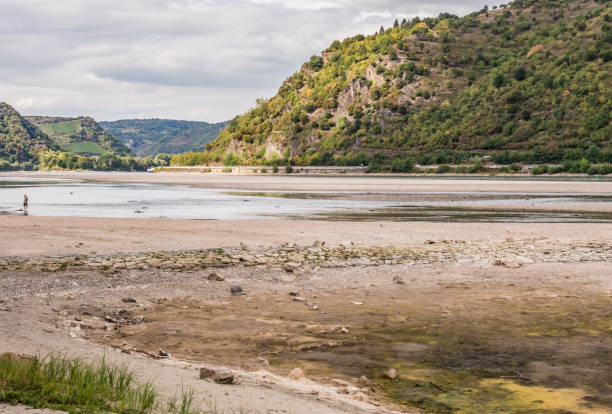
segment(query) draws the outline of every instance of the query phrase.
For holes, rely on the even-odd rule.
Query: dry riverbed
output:
[[[83,340],[101,345],[119,355],[144,361],[184,364],[195,382],[201,364],[232,367],[240,386],[261,385],[311,395],[335,407],[361,412],[475,412],[606,413],[612,408],[610,363],[612,355],[612,288],[609,265],[612,260],[612,240],[552,240],[541,236],[523,239],[485,240],[431,240],[391,247],[358,247],[349,242],[331,245],[316,242],[312,247],[286,244],[257,249],[239,246],[233,248],[91,256],[13,257],[0,259],[2,311],[8,314],[21,313],[41,323],[50,324],[47,332],[77,343]],[[307,379],[286,379],[295,368],[300,368]],[[230,287],[241,286],[243,295],[231,295]],[[384,376],[390,368],[398,371],[395,380]],[[288,412],[307,412],[296,406]],[[262,404],[245,407],[257,411]]]

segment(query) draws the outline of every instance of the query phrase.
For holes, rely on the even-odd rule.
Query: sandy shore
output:
[[[612,290],[609,265],[612,260],[612,224],[356,222],[269,220],[237,220],[223,221],[0,216],[0,351],[34,353],[65,352],[73,356],[132,364],[143,379],[152,380],[165,395],[172,395],[181,383],[194,389],[203,408],[213,400],[222,408],[252,412],[329,413],[433,412],[448,406],[468,412],[487,412],[494,406],[514,413],[538,409],[600,414],[612,408],[612,379],[606,363],[611,352]],[[69,174],[58,176],[106,181],[166,182],[220,188],[327,191],[486,191],[612,194],[612,182],[536,182],[449,180],[230,176],[159,174]],[[231,367],[239,385],[227,386],[197,379],[197,367],[211,364]],[[108,316],[123,314],[144,317],[145,323],[108,324]],[[302,367],[307,379],[289,380],[286,374],[295,367]],[[162,347],[174,356],[165,360],[149,358]],[[392,366],[400,372],[394,382],[381,375]],[[229,286],[241,285],[246,295],[232,297]],[[0,406],[0,412],[21,413],[23,409]],[[224,281],[209,281],[209,273],[218,273]],[[136,304],[122,302],[127,297],[136,299]],[[304,297],[296,301],[291,291]]]
[[[25,173],[1,174],[16,177],[33,177],[66,178],[108,182],[129,182],[188,185],[207,188],[280,191],[363,191],[386,192],[470,192],[551,193],[612,194],[612,181],[598,181],[585,177],[587,181],[568,181],[521,179],[517,180],[491,179],[487,176],[462,179],[385,176],[381,177],[373,176],[324,176],[316,177],[308,176],[268,175],[260,176],[246,175],[158,173],[154,174],[141,173],[67,172],[39,172]]]

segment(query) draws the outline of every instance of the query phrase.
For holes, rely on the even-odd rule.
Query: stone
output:
[[[164,349],[159,349],[158,353],[160,357],[168,358],[172,356],[171,355],[170,353],[163,350]]]
[[[288,378],[292,380],[299,380],[303,378],[305,378],[305,376],[303,372],[300,368],[295,368],[289,373]]]
[[[295,262],[288,262],[283,265],[283,270],[284,270],[289,273],[292,273],[299,269],[299,268],[301,265],[301,263]]]
[[[232,295],[234,296],[238,296],[243,294],[244,293],[242,288],[239,286],[232,286],[230,289]]]
[[[390,369],[383,374],[384,377],[389,379],[394,380],[397,378],[398,374],[396,369],[392,368],[393,369]]]
[[[299,296],[299,292],[297,291],[290,291],[289,294],[291,296]]]
[[[353,395],[353,399],[358,400],[356,401],[366,402],[368,401],[368,397],[362,392],[358,392]]]
[[[355,244],[351,241],[343,241],[342,243],[341,241],[339,245],[342,247],[350,247],[354,245]]]
[[[122,301],[124,303],[135,303],[137,302],[135,298],[127,297],[125,298],[123,298]]]
[[[316,247],[316,248],[318,247],[319,248],[324,246],[325,244],[325,242],[323,241],[316,241],[314,242],[312,247]]]
[[[200,379],[211,379],[217,383],[226,384],[230,384],[234,382],[234,376],[232,372],[228,369],[224,367],[215,368],[203,367],[200,370]]]
[[[208,280],[213,281],[224,281],[224,277],[215,272],[209,273]]]
[[[234,381],[234,375],[229,369],[225,368],[218,368],[212,378],[216,383],[225,384],[232,384]]]
[[[292,300],[298,302],[305,302],[306,300],[306,298],[302,297],[296,297]]]
[[[396,284],[405,284],[404,280],[400,277],[399,276],[395,276],[393,279],[393,282]]]

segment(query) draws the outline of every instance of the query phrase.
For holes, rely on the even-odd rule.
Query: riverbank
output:
[[[608,272],[612,256],[612,223],[556,223],[418,222],[261,219],[245,220],[204,220],[26,216],[0,215],[0,352],[35,353],[64,352],[70,356],[132,364],[141,379],[150,380],[168,398],[178,391],[177,383],[194,389],[201,409],[216,403],[221,412],[359,413],[506,412],[576,412],[594,414],[609,412],[612,406],[608,357],[612,352],[612,284]],[[468,196],[486,200],[490,191],[512,205],[517,194],[567,194],[612,196],[612,183],[472,180],[427,180],[414,178],[197,176],[170,174],[111,174],[50,175],[95,181],[169,183],[242,191],[257,190],[361,193],[358,197],[374,197],[382,190],[390,197],[414,197],[440,203]],[[231,368],[236,384],[225,385],[199,379],[199,367]],[[576,201],[577,210],[598,202]]]

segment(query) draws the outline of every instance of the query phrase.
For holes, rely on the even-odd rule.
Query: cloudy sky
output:
[[[396,17],[436,16],[444,10],[462,15],[481,8],[487,0],[134,0],[0,0],[0,99],[13,105],[24,114],[71,116],[86,114],[100,120],[145,117],[216,121],[229,119],[253,106],[255,99],[274,95],[283,80],[294,72],[313,54],[317,54],[335,40],[361,33],[370,34],[382,25],[389,26]]]

